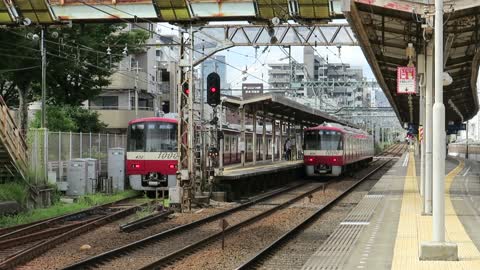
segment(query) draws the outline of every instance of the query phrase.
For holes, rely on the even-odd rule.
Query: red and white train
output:
[[[135,190],[142,190],[147,191],[159,188],[167,189],[176,185],[177,160],[177,120],[173,118],[154,117],[137,119],[130,121],[128,126],[127,137],[126,172],[131,187]]]
[[[338,176],[352,168],[360,165],[364,165],[372,160],[374,155],[374,146],[373,137],[365,131],[332,123],[325,123],[319,126],[305,129],[304,134],[304,163],[307,176],[327,175],[332,176]]]
[[[135,119],[129,122],[127,136],[126,174],[129,180],[130,186],[135,190],[151,191],[164,189],[165,190],[176,185],[176,175],[178,158],[177,145],[177,119],[165,117],[155,117]],[[224,129],[224,165],[232,164],[241,162],[241,154],[239,148],[239,132],[234,129]],[[246,161],[253,160],[253,144],[252,131],[246,133]],[[262,140],[262,135],[257,133],[257,145],[256,150],[257,160],[261,160],[263,156],[263,150],[261,146]],[[267,145],[265,154],[267,159],[271,159],[271,134],[266,134]],[[278,159],[278,150],[276,156]]]

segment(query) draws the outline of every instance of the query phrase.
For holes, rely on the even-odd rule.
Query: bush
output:
[[[71,106],[67,105],[65,106],[50,105],[47,107],[46,118],[46,126],[50,131],[73,132],[100,132],[108,126],[99,120],[99,116],[97,112],[88,110],[78,106]],[[35,114],[35,117],[29,127],[36,128],[40,128],[41,124],[41,110]]]
[[[20,204],[20,205],[25,206],[27,201],[28,195],[28,189],[24,184],[17,182],[13,182],[11,183],[1,184],[0,187],[0,201],[15,201]]]

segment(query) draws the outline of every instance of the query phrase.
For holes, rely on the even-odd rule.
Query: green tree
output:
[[[97,133],[103,131],[107,125],[99,120],[97,112],[88,110],[79,106],[61,105],[63,106],[55,105],[51,105],[47,107],[46,115],[47,121],[47,127],[50,131],[75,132],[82,132],[86,133],[91,132]],[[41,124],[41,113],[40,111],[35,114],[35,117],[30,125],[30,127],[39,128]]]
[[[144,49],[144,42],[148,37],[148,33],[142,30],[124,31],[126,24],[75,24],[70,28],[48,29],[46,36],[47,60],[47,95],[49,104],[77,106],[86,99],[91,99],[100,93],[101,89],[110,84],[109,77],[116,71],[119,61],[125,56],[121,53],[126,45],[130,54]],[[40,27],[23,27],[14,29],[0,29],[0,57],[4,58],[0,63],[0,92],[10,106],[19,106],[21,129],[26,130],[27,126],[27,106],[29,102],[40,99],[41,93],[41,62],[39,46],[39,42],[35,35],[40,36]],[[110,54],[107,54],[107,48],[110,48]]]

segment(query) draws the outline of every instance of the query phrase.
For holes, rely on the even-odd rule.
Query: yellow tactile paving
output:
[[[401,209],[400,218],[396,240],[394,254],[392,264],[392,269],[398,270],[429,269],[435,270],[450,269],[462,269],[467,270],[480,269],[480,253],[466,232],[453,207],[449,193],[450,192],[446,192],[445,208],[446,218],[445,222],[446,226],[446,241],[457,243],[458,249],[459,261],[448,262],[442,261],[419,261],[419,249],[422,242],[432,240],[432,216],[421,216],[422,206],[422,202],[418,190],[417,179],[415,173],[415,162],[413,154],[410,152],[407,175],[405,179],[404,192]],[[445,189],[448,191],[455,176],[463,169],[464,164],[462,160],[457,167],[446,176]]]

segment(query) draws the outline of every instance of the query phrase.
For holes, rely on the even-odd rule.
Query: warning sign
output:
[[[398,67],[397,70],[397,93],[400,94],[416,94],[416,72],[415,67]]]

